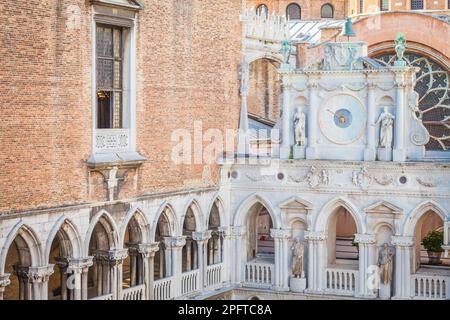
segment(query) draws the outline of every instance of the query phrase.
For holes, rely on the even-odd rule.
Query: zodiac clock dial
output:
[[[351,144],[360,138],[364,132],[366,127],[366,113],[365,109],[361,103],[357,98],[350,95],[340,94],[329,99],[321,106],[319,113],[319,122],[320,128],[324,136],[330,141],[337,144]]]

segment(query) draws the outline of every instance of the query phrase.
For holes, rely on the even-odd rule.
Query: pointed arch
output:
[[[109,234],[109,245],[111,249],[119,248],[118,228],[114,220],[110,214],[105,210],[103,209],[97,213],[92,219],[85,237],[84,246],[84,254],[87,256],[89,253],[89,244],[93,234],[94,230],[98,223],[102,223],[101,224]]]
[[[316,218],[314,224],[314,231],[319,232],[323,232],[327,230],[327,227],[330,216],[334,213],[335,209],[342,207],[346,209],[350,213],[354,220],[357,228],[357,233],[362,234],[366,233],[366,229],[364,225],[356,207],[348,200],[343,197],[338,197],[331,200],[323,206],[320,212]]]
[[[187,204],[184,209],[182,218],[180,222],[180,228],[182,231],[183,227],[185,218],[189,209],[191,209],[193,213],[195,218],[196,230],[197,232],[205,229],[204,226],[204,216],[202,212],[201,208],[198,202],[195,198],[191,198],[187,203]]]
[[[208,228],[209,227],[209,223],[212,212],[214,205],[217,207],[218,212],[219,216],[220,224],[221,227],[226,225],[225,207],[221,198],[218,194],[213,197],[213,201],[209,205],[206,217],[205,224]]]
[[[151,227],[146,216],[143,212],[139,207],[132,207],[128,212],[121,224],[119,234],[119,243],[121,248],[125,247],[124,246],[124,241],[127,228],[134,218],[136,222],[136,227],[138,227],[140,232],[140,243],[150,243]]]
[[[440,206],[439,204],[432,200],[428,200],[421,203],[415,208],[414,208],[406,218],[403,224],[403,233],[402,231],[403,236],[414,236],[415,227],[417,223],[423,215],[430,211],[435,213],[442,219],[443,223],[449,220],[449,217],[445,209]]]
[[[156,232],[160,218],[162,217],[167,221],[169,230],[168,230],[172,237],[173,236],[180,235],[180,231],[178,227],[175,210],[174,209],[172,205],[166,201],[164,201],[158,210],[158,211],[153,222],[153,225],[151,229],[151,241],[154,242],[155,238]]]
[[[262,196],[256,193],[254,193],[246,198],[246,199],[242,201],[237,210],[233,222],[233,226],[241,226],[245,225],[246,220],[248,217],[249,212],[253,205],[258,203],[266,208],[272,220],[274,230],[281,228],[280,216],[276,214],[273,206],[270,201],[266,199]]]
[[[83,248],[81,236],[79,231],[75,224],[68,218],[63,214],[56,222],[52,229],[46,242],[44,257],[44,261],[48,262],[50,257],[51,247],[53,242],[57,236],[58,232],[62,232],[64,238],[69,243],[70,247],[68,251],[70,251],[70,257],[75,258],[80,258],[83,252],[82,248]]]
[[[20,236],[25,242],[29,250],[31,259],[31,266],[39,266],[43,265],[42,252],[43,252],[41,243],[39,239],[33,229],[27,225],[21,220],[17,223],[9,233],[3,246],[1,251],[0,258],[0,274],[4,273],[7,255],[10,248],[17,236]]]

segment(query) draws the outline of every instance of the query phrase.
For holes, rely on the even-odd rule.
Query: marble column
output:
[[[5,289],[11,283],[10,278],[9,280],[11,274],[2,274],[4,275],[0,275],[0,300],[3,300],[3,297]]]
[[[167,253],[170,253],[171,258],[171,262],[170,266],[171,270],[171,275],[173,279],[172,284],[172,289],[175,298],[181,296],[181,289],[182,267],[182,250],[186,243],[186,236],[179,236],[177,237],[164,237],[164,243],[166,247]]]
[[[405,80],[402,75],[397,75],[395,87],[396,87],[396,110],[394,124],[395,129],[394,132],[394,140],[393,161],[398,162],[403,162],[406,160],[405,139],[406,130],[405,125],[405,110],[406,106],[405,101],[405,89],[407,85]]]
[[[116,249],[107,251],[99,250],[95,251],[95,257],[102,262],[102,274],[101,278],[102,284],[102,295],[111,293],[113,300],[122,300],[122,286],[123,278],[122,274],[123,262],[128,255],[128,249]]]
[[[71,300],[88,300],[88,273],[89,267],[93,266],[93,257],[87,257],[85,258],[69,258],[67,269],[67,274],[70,275],[71,281],[66,284],[70,291],[71,295]]]
[[[67,283],[68,277],[67,270],[69,263],[69,259],[64,257],[56,257],[55,260],[60,273],[60,278],[61,296],[61,300],[69,300],[68,293],[68,288]]]
[[[376,117],[376,110],[375,93],[376,85],[373,80],[368,79],[367,94],[368,108],[367,113],[368,111],[367,135],[367,145],[364,151],[364,161],[375,161],[376,159],[377,142],[378,140],[376,136],[376,128],[374,125],[377,120]]]
[[[289,240],[291,236],[291,230],[285,229],[271,229],[270,232],[271,236],[274,240],[275,244],[275,262],[274,269],[273,282],[274,280],[273,286],[276,291],[289,291],[289,275],[290,275],[288,262],[289,260],[288,248],[289,244]]]
[[[221,234],[222,238],[221,258],[222,268],[222,282],[229,282],[231,278],[230,275],[232,256],[232,254],[230,254],[231,250],[231,228],[229,227],[219,227],[219,230]]]
[[[327,235],[323,232],[305,231],[305,238],[308,242],[308,253],[307,288],[306,292],[311,293],[322,293],[325,288],[326,284],[326,278],[327,256],[326,245]]]
[[[145,296],[142,298],[145,300],[154,300],[154,259],[155,255],[159,250],[159,242],[155,243],[143,244],[136,244],[129,248],[130,251],[134,251],[139,257],[140,264],[139,265],[139,273],[137,278],[141,279],[138,284],[145,284]]]
[[[414,243],[414,237],[392,236],[391,244],[395,246],[394,267],[395,269],[393,273],[394,289],[394,295],[393,299],[409,299],[412,297],[411,288],[411,274],[412,270],[411,261],[411,254],[413,249]]]
[[[241,67],[241,86],[240,90],[241,100],[241,107],[239,125],[238,145],[237,152],[239,158],[244,157],[249,154],[250,149],[249,134],[248,112],[247,103],[247,99],[249,87],[248,88],[249,80],[249,71],[250,65],[245,55]]]
[[[356,234],[355,240],[358,244],[359,250],[359,282],[356,287],[355,295],[359,297],[371,298],[375,298],[376,294],[373,289],[371,289],[369,284],[370,278],[374,276],[371,272],[371,266],[376,266],[376,257],[375,253],[376,247],[376,236],[368,234]]]
[[[207,254],[208,248],[207,250],[208,241],[211,237],[211,232],[212,231],[208,230],[207,231],[201,232],[197,232],[193,233],[193,239],[197,242],[198,252],[198,259],[200,274],[199,272],[200,277],[199,281],[201,289],[207,286],[206,280],[207,260]]]
[[[292,86],[291,79],[289,74],[283,74],[282,77],[283,99],[282,110],[282,141],[280,151],[280,159],[288,159],[290,155],[291,151],[291,145],[294,143],[291,143],[291,133],[292,127],[291,122],[291,90]]]
[[[37,267],[22,267],[14,266],[14,271],[19,278],[20,288],[20,300],[48,300],[48,283],[50,275],[54,273],[54,265],[50,264],[52,265]]]
[[[317,151],[316,147],[317,143],[317,132],[318,126],[317,115],[319,107],[318,100],[318,85],[317,80],[311,79],[308,85],[309,93],[309,105],[307,117],[307,134],[308,132],[307,140],[306,159],[317,159]]]

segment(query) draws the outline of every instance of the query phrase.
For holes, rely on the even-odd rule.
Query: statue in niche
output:
[[[378,264],[380,268],[380,275],[381,283],[385,285],[389,285],[392,281],[393,263],[393,258],[394,254],[390,248],[389,248],[387,243],[385,243],[382,250],[381,250],[379,255]]]
[[[377,125],[381,123],[380,130],[380,140],[379,144],[381,148],[385,148],[388,149],[392,148],[393,133],[393,129],[394,121],[395,117],[388,111],[388,107],[384,107],[384,111],[380,114],[379,118],[375,124],[372,125]]]
[[[395,49],[397,57],[397,61],[404,61],[404,55],[406,47],[406,38],[404,34],[400,33],[399,33],[396,38],[395,43]]]
[[[300,106],[297,110],[294,121],[295,127],[295,141],[297,146],[304,146],[306,143],[306,131],[305,133],[306,125],[306,117],[304,113],[302,112]]]
[[[304,245],[300,240],[299,238],[296,238],[291,248],[293,252],[292,265],[292,272],[294,277],[297,278],[303,278],[305,277],[304,268]]]
[[[289,64],[289,61],[292,50],[291,41],[286,39],[282,41],[281,46],[282,46],[280,51],[283,56],[283,63],[285,64]]]

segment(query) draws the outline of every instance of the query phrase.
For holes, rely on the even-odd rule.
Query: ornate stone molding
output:
[[[425,187],[432,188],[433,188],[437,187],[437,183],[436,183],[432,181],[427,181],[423,180],[419,177],[416,178],[416,179],[419,184]]]
[[[353,171],[352,177],[352,181],[355,186],[360,188],[364,190],[368,188],[371,184],[373,180],[373,176],[369,173],[366,167],[362,167],[359,171]]]
[[[291,230],[287,229],[270,229],[270,234],[272,238],[277,239],[287,239],[291,237]]]
[[[186,236],[179,236],[177,237],[165,237],[163,241],[164,244],[166,248],[170,248],[183,247],[186,243]]]
[[[372,234],[357,234],[356,233],[354,242],[361,244],[367,244],[367,245],[376,243],[376,236]]]
[[[28,267],[27,275],[28,277],[29,282],[33,283],[40,282],[46,282],[48,281],[50,276],[54,273],[54,266],[55,265],[51,264],[47,266],[37,267]]]
[[[141,244],[128,244],[127,246],[130,251],[130,255],[132,250],[134,253],[139,254],[147,258],[154,255],[158,250],[159,252],[159,242],[153,242],[155,243]]]
[[[121,264],[128,256],[128,249],[118,249],[114,250],[108,250],[110,251],[102,250],[98,250],[94,253],[95,259],[108,263],[112,266],[114,266],[118,264]]]
[[[324,169],[318,169],[314,166],[311,166],[307,175],[306,178],[308,181],[308,183],[311,188],[315,188],[322,185],[329,185],[330,181],[330,175],[328,170]]]
[[[7,273],[7,274],[0,275],[0,289],[5,287],[9,285],[11,282],[9,278],[10,278],[11,274]]]
[[[392,236],[392,240],[391,241],[392,245],[404,247],[409,247],[414,245],[414,239],[413,237],[397,236]]]
[[[305,233],[305,239],[309,241],[322,241],[326,240],[328,236],[327,235],[325,232],[307,231]]]
[[[212,231],[210,230],[206,230],[208,231],[198,232],[194,232],[192,235],[193,240],[201,242],[206,241],[207,241],[211,238],[212,234]]]

